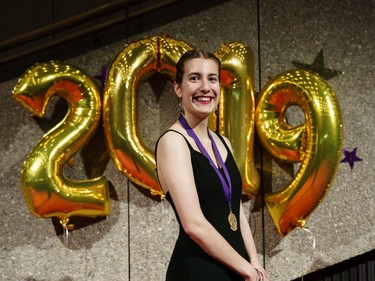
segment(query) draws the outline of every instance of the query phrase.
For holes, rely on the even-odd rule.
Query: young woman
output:
[[[261,267],[250,228],[242,207],[241,196],[242,181],[231,151],[231,146],[227,138],[208,130],[208,117],[217,108],[220,98],[220,60],[212,54],[202,51],[192,50],[185,53],[176,65],[176,79],[174,83],[174,90],[179,99],[180,118],[160,137],[156,146],[157,173],[161,186],[176,214],[180,227],[179,235],[168,267],[166,281],[223,281],[244,280],[248,281],[269,280],[268,273]]]

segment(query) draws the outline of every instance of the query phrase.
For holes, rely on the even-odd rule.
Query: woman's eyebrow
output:
[[[188,76],[195,75],[202,75],[198,72],[192,72],[187,74]]]
[[[186,74],[188,75],[202,75],[202,73],[200,72],[192,72],[190,73]],[[216,73],[215,72],[211,73],[208,73],[208,76],[214,76],[212,75],[216,76],[220,76]]]
[[[198,72],[192,72],[187,74],[188,78],[190,76],[202,76],[202,73]],[[208,76],[209,77],[216,76],[214,77],[219,77],[219,74],[215,73],[208,73],[207,77]]]

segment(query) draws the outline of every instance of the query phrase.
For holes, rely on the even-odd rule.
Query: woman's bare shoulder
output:
[[[176,151],[182,149],[187,148],[187,142],[186,138],[185,133],[178,125],[172,125],[169,129],[162,134],[158,141],[157,147],[158,151],[168,149],[166,150]]]

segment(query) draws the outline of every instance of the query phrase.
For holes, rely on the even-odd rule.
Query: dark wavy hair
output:
[[[219,81],[220,79],[220,73],[221,63],[220,59],[215,56],[215,55],[204,50],[198,50],[194,49],[186,52],[182,55],[176,65],[176,75],[175,80],[177,84],[181,84],[182,82],[183,77],[184,73],[184,67],[186,62],[192,59],[199,58],[210,59],[216,62],[218,66],[219,72]]]

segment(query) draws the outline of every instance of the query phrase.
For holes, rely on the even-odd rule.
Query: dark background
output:
[[[36,61],[40,62],[50,60],[64,60],[127,38],[180,18],[188,16],[227,1],[223,0],[198,1],[194,0],[150,0],[146,1],[138,0],[63,0],[40,0],[36,1],[22,0],[15,1],[3,1],[0,10],[0,81],[5,81],[17,77],[21,74]]]

